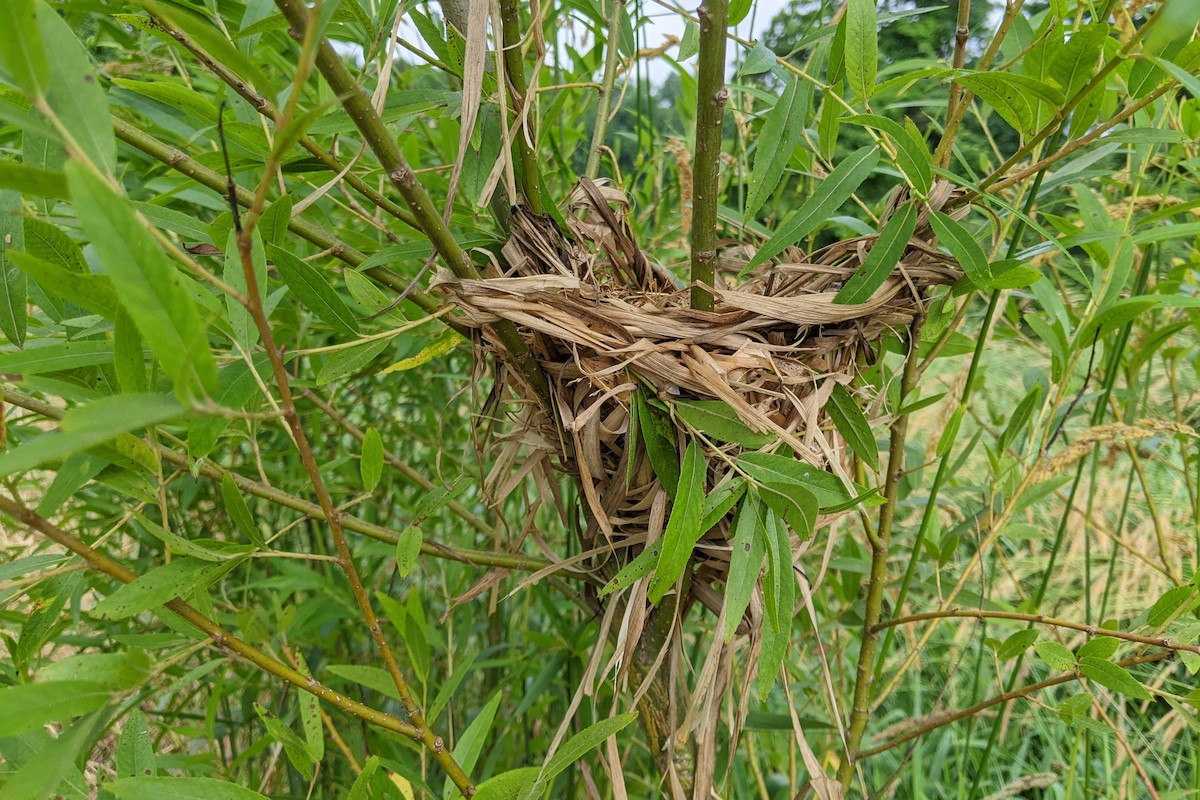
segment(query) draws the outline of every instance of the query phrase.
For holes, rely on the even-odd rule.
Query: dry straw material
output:
[[[532,393],[511,370],[501,375],[507,389],[522,401],[511,428],[499,437],[500,449],[487,485],[497,503],[530,476],[541,482],[543,498],[555,497],[550,468],[564,469],[577,478],[589,513],[583,544],[595,553],[584,567],[607,579],[662,532],[672,496],[655,472],[647,445],[630,436],[631,409],[639,395],[655,408],[664,442],[681,454],[689,441],[701,442],[707,463],[705,489],[711,499],[740,474],[737,459],[750,449],[786,453],[849,488],[847,450],[835,433],[826,409],[835,385],[852,386],[859,367],[874,360],[881,338],[904,329],[923,309],[922,296],[929,287],[954,283],[962,274],[954,260],[937,249],[928,225],[929,211],[942,209],[956,193],[949,184],[939,183],[918,209],[916,229],[895,269],[865,303],[849,305],[835,303],[836,293],[861,266],[876,237],[848,238],[807,255],[794,248],[739,280],[747,248],[735,242],[722,249],[713,312],[691,310],[685,286],[636,245],[626,196],[609,185],[583,180],[564,208],[565,232],[551,219],[514,208],[510,238],[502,250],[505,271],[479,280],[464,280],[442,271],[433,284],[457,310],[460,322],[479,331],[479,348],[502,351],[488,326],[501,318],[517,325],[548,376],[559,419],[551,422],[538,410]],[[691,596],[718,612],[729,562],[729,512],[704,533],[693,554]],[[677,410],[690,401],[721,401],[752,435],[752,441],[721,441],[695,428]],[[898,191],[880,223],[909,198]]]

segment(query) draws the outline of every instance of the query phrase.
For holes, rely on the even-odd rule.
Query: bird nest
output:
[[[734,242],[721,248],[712,313],[692,310],[686,289],[639,248],[630,227],[628,199],[615,188],[585,180],[578,185],[565,207],[566,233],[551,219],[516,207],[502,255],[506,267],[475,281],[440,272],[433,284],[478,334],[479,347],[505,352],[491,325],[503,319],[515,324],[546,374],[557,419],[549,420],[515,371],[504,369],[500,383],[524,400],[502,444],[486,485],[498,503],[531,475],[539,479],[542,498],[557,497],[557,482],[547,479],[552,461],[576,477],[588,511],[584,555],[571,561],[607,579],[662,535],[673,497],[671,467],[692,441],[699,445],[706,461],[707,528],[693,549],[690,594],[718,613],[729,567],[733,493],[727,506],[721,503],[722,492],[744,474],[738,462],[750,452],[787,454],[822,483],[856,494],[848,474],[849,454],[827,411],[836,386],[853,387],[858,370],[874,361],[881,338],[902,330],[924,310],[922,296],[928,287],[953,283],[962,276],[957,262],[936,248],[928,223],[930,211],[943,209],[957,191],[943,181],[920,206],[915,232],[893,272],[863,304],[835,303],[836,292],[856,273],[875,241],[874,235],[840,241],[808,255],[793,249],[732,285],[749,249]],[[885,219],[909,198],[897,190],[884,213]],[[798,556],[811,531],[794,531],[793,554]],[[834,517],[824,507],[814,530]],[[741,627],[754,622],[754,603]]]

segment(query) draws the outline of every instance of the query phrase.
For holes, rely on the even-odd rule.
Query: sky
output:
[[[683,37],[684,19],[674,12],[652,0],[643,0],[645,12],[651,19],[651,24],[646,27],[646,44],[650,47],[659,46],[668,35]],[[751,14],[733,31],[743,39],[755,40],[766,31],[775,15],[789,4],[789,0],[754,0]],[[655,60],[650,66],[650,77],[655,83],[663,80],[674,70],[662,60]],[[727,56],[730,63],[742,55],[740,46],[732,42],[727,49]],[[682,0],[678,5],[694,14],[699,0]]]

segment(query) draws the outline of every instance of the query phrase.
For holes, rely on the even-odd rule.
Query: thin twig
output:
[[[612,96],[619,56],[619,45],[620,29],[624,0],[607,0],[610,4],[607,33],[605,66],[602,81],[598,88],[596,117],[591,144],[585,169],[585,177],[594,180],[598,175],[605,137],[611,115]]]
[[[862,751],[857,754],[858,759],[868,758],[887,751],[941,727],[971,717],[988,708],[1030,695],[1044,689],[1078,680],[1083,676],[1077,672],[1069,672],[1032,684],[1008,691],[964,709],[939,716],[918,726],[913,729],[882,744]],[[1127,667],[1167,660],[1173,657],[1173,652],[1168,651],[1125,659],[1116,663],[1122,667]]]
[[[922,621],[946,619],[1001,619],[1026,622],[1085,632],[1090,636],[1106,636],[1151,646],[1161,647],[1173,651],[1180,650],[1200,654],[1200,646],[1175,641],[1168,638],[1145,636],[1047,616],[1043,614],[1033,614],[1013,612],[989,611],[973,609],[950,609],[942,611],[925,612],[895,618],[880,622],[872,626],[875,633],[885,628],[917,623]]]

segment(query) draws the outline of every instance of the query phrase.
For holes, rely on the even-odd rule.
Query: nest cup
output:
[[[930,210],[941,210],[959,191],[939,181],[924,201],[911,200],[901,187],[892,194],[879,225],[907,202],[918,202],[916,227],[895,269],[863,304],[836,304],[836,293],[858,270],[878,237],[864,236],[840,241],[807,255],[793,248],[734,283],[753,247],[729,241],[721,249],[712,313],[690,309],[688,290],[638,248],[629,224],[630,206],[624,194],[607,184],[582,180],[564,208],[567,234],[550,218],[515,207],[503,256],[508,268],[478,280],[463,280],[441,270],[433,285],[458,309],[461,323],[478,330],[477,347],[503,351],[488,325],[504,318],[517,326],[548,377],[559,420],[549,421],[515,371],[503,370],[500,383],[523,401],[511,428],[500,437],[500,452],[484,486],[498,503],[532,474],[540,483],[544,500],[557,496],[552,464],[576,476],[589,513],[583,542],[590,556],[583,565],[608,577],[662,535],[674,490],[656,472],[646,435],[631,436],[631,418],[648,411],[665,444],[681,456],[689,441],[699,442],[706,462],[705,489],[711,503],[738,473],[738,457],[752,451],[784,453],[850,489],[849,451],[834,429],[827,409],[835,386],[851,386],[861,365],[873,362],[881,339],[904,329],[925,310],[921,299],[928,287],[954,283],[963,275],[954,259],[938,250],[928,223]],[[701,536],[692,554],[691,596],[719,614],[730,563],[730,509]],[[697,428],[695,420],[703,414],[729,417],[750,434],[719,438]],[[800,559],[810,531],[793,532],[793,559]],[[753,603],[740,629],[757,624]],[[815,529],[826,526],[834,514],[818,517]]]

